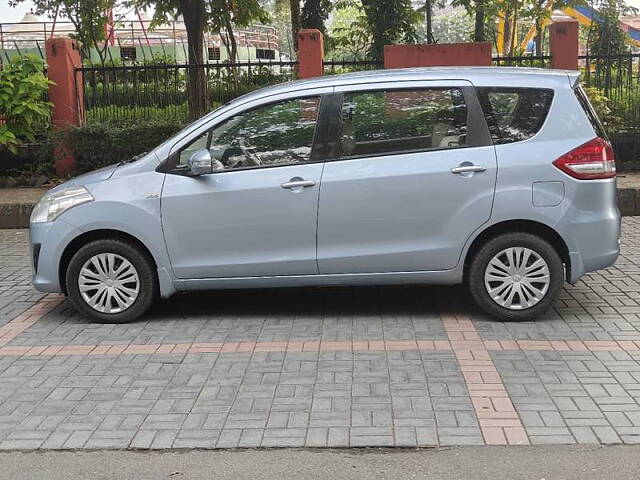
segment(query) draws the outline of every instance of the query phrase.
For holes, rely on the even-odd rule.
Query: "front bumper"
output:
[[[55,222],[30,224],[30,250],[32,257],[32,265],[33,269],[32,280],[33,287],[42,292],[61,292],[62,288],[60,284],[59,271],[62,256],[67,245],[76,237],[81,234],[80,230],[58,218]]]

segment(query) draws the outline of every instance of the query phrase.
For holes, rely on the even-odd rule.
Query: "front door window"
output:
[[[232,170],[261,167],[269,167],[310,162],[311,158],[312,148],[320,101],[320,97],[307,97],[270,104],[246,111],[232,117],[203,134],[180,152],[178,167],[186,167],[188,159],[197,150],[208,149],[213,159],[218,161],[225,170]]]

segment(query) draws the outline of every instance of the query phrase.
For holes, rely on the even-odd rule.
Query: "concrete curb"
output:
[[[0,203],[0,229],[15,229],[28,228],[30,214],[36,203],[31,202],[23,203]],[[640,216],[640,188],[620,188],[618,191],[618,206],[623,216]]]
[[[618,205],[623,216],[633,216],[640,215],[640,188],[618,188]]]
[[[0,229],[9,229],[28,228],[30,215],[35,203],[30,202],[28,203],[0,203]]]

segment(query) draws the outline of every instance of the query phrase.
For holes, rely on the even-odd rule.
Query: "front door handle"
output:
[[[296,179],[292,179],[289,181],[281,184],[282,189],[300,189],[314,186],[316,181],[310,180]]]
[[[469,173],[482,172],[486,171],[486,167],[481,166],[477,165],[463,165],[450,169],[451,173],[456,174],[462,174]]]

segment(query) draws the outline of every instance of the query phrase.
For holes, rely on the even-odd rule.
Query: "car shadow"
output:
[[[323,287],[231,290],[220,290],[180,293],[156,303],[141,320],[147,321],[190,317],[217,316],[221,317],[260,316],[345,316],[428,314],[437,314],[441,309],[449,307],[464,310],[471,302],[465,289],[459,286],[448,287],[420,285],[402,286]]]

